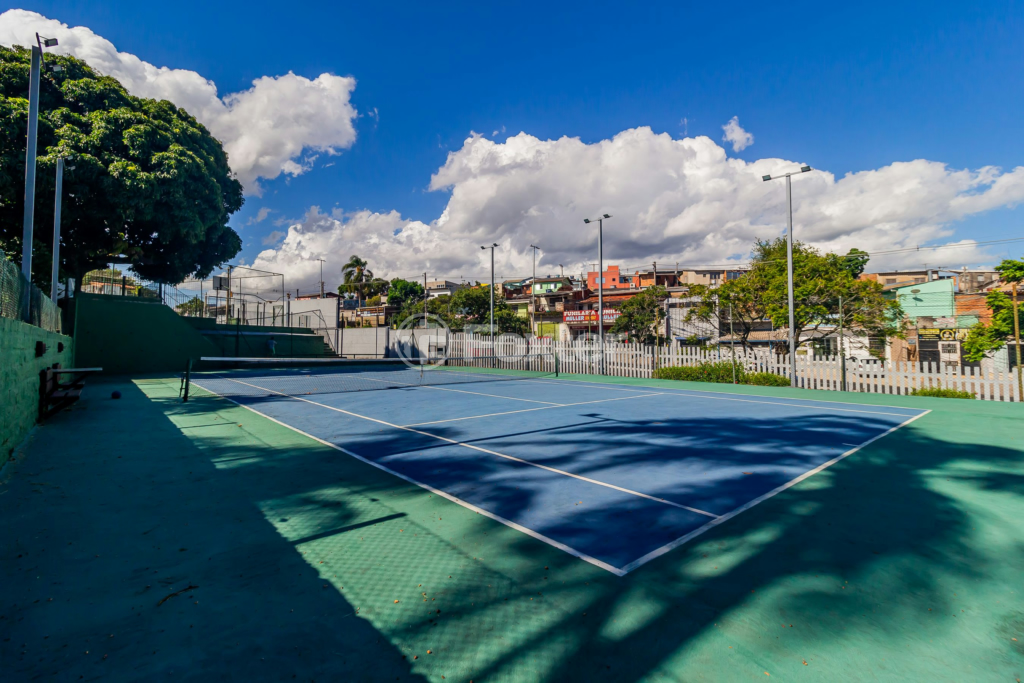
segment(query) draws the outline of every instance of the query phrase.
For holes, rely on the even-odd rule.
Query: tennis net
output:
[[[531,379],[558,376],[558,360],[554,353],[530,353],[516,356],[483,356],[411,359],[273,358],[206,358],[190,361],[182,380],[183,399],[187,401],[197,390],[231,398],[259,397],[265,398],[389,389],[406,389],[419,386],[441,385]]]

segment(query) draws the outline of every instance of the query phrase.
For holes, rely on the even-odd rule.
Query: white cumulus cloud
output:
[[[168,100],[196,117],[225,146],[231,167],[250,195],[260,193],[258,179],[273,179],[282,174],[299,175],[309,170],[316,153],[334,155],[352,146],[356,137],[354,121],[358,114],[350,101],[356,85],[355,78],[324,73],[313,80],[290,72],[279,76],[264,76],[255,80],[249,89],[220,96],[214,83],[193,71],[155,66],[132,54],[118,51],[112,43],[85,27],[72,27],[30,11],[14,9],[0,14],[0,44],[29,46],[34,42],[36,32],[59,40],[58,46],[47,50],[82,58],[100,73],[117,78],[133,96]]]
[[[724,133],[722,140],[731,144],[734,152],[742,151],[752,145],[754,141],[754,136],[742,128],[738,121],[738,116],[735,116],[722,126]]]
[[[575,137],[544,141],[523,132],[500,143],[474,134],[431,177],[429,189],[451,193],[442,215],[425,222],[405,219],[396,212],[322,212],[316,207],[290,225],[283,243],[260,254],[255,266],[282,273],[302,287],[318,282],[318,257],[335,263],[334,271],[353,253],[367,259],[376,274],[389,277],[427,272],[433,277],[485,279],[489,272],[489,253],[479,247],[497,241],[496,271],[505,277],[532,273],[531,243],[542,247],[537,274],[557,273],[559,264],[574,274],[596,259],[596,227],[582,220],[606,212],[614,216],[604,224],[605,263],[633,266],[658,261],[660,267],[713,265],[747,260],[754,239],[781,236],[786,222],[783,184],[761,181],[761,176],[799,168],[798,161],[764,158],[750,162],[728,157],[724,148],[707,137],[677,138],[644,127],[626,130],[609,139],[588,144]],[[1016,205],[1024,199],[1024,167],[1005,172],[997,168],[955,169],[936,161],[915,160],[837,177],[823,170],[801,175],[793,180],[796,237],[821,248],[844,253],[854,246],[872,252],[911,248],[952,238],[956,221],[988,210]],[[987,254],[967,238],[956,249],[875,257],[871,267],[929,264],[954,266],[983,262]]]

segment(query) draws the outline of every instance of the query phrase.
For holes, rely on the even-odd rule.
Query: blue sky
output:
[[[248,89],[254,79],[291,73],[313,79],[323,73],[354,77],[355,142],[334,156],[320,154],[310,170],[296,176],[261,180],[262,196],[250,196],[233,221],[246,239],[245,259],[255,258],[267,233],[288,228],[273,219],[302,220],[311,206],[398,213],[406,221],[436,222],[453,195],[447,190],[428,191],[431,177],[474,131],[500,143],[521,131],[543,142],[569,136],[591,145],[642,125],[677,139],[704,135],[726,148],[729,157],[753,161],[775,158],[810,164],[842,178],[846,173],[879,169],[895,162],[927,159],[957,170],[997,166],[1008,172],[1022,163],[1022,4],[1013,2],[791,3],[567,3],[444,3],[441,8],[421,3],[210,3],[180,2],[23,2],[20,6],[74,27],[85,26],[123,51],[157,66],[191,70],[216,83],[220,96]],[[948,226],[940,241],[1020,237],[1015,201],[953,220],[931,217],[924,221]],[[722,141],[722,126],[733,117],[755,137],[753,145],[736,152]],[[990,249],[987,256],[1019,255],[1020,245]],[[248,225],[261,208],[271,209],[270,220]],[[565,261],[572,250],[569,244],[558,255]],[[596,205],[578,211],[616,210]],[[677,244],[668,253],[689,254]]]

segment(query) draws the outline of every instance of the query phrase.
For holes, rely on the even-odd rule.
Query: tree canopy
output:
[[[831,253],[823,254],[797,241],[793,250],[794,272],[794,331],[798,344],[812,337],[814,332],[824,327],[830,329],[841,323],[853,335],[889,338],[903,333],[903,313],[898,302],[885,296],[880,283],[858,278],[867,262],[867,253],[855,249],[845,256]],[[739,340],[746,345],[750,334],[762,320],[770,320],[775,329],[788,329],[788,299],[786,239],[780,238],[773,241],[758,241],[754,246],[750,270],[739,278],[728,280],[718,287],[694,286],[690,293],[698,300],[689,315],[690,319],[719,323],[720,328],[728,327],[730,304],[733,329]]]
[[[373,273],[369,268],[368,262],[357,255],[352,255],[342,268],[343,282],[338,288],[339,294],[348,293],[357,293],[361,301],[366,293],[364,288],[370,283],[375,280]]]
[[[132,97],[116,79],[99,75],[84,62],[69,56],[46,54],[47,65],[60,64],[62,71],[43,70],[40,89],[33,273],[35,281],[49,283],[56,161],[63,156],[74,169],[65,171],[62,205],[61,262],[64,273],[76,277],[113,261],[128,262],[139,275],[159,282],[176,283],[190,276],[204,276],[239,252],[242,242],[226,220],[243,205],[242,187],[232,174],[224,148],[194,117],[169,102]],[[30,53],[25,47],[0,48],[0,250],[21,254]]]
[[[993,313],[991,324],[979,323],[971,328],[964,342],[964,358],[970,362],[979,362],[990,352],[1002,348],[1008,339],[1014,335],[1014,304],[1010,296],[999,290],[992,290],[986,297],[986,304]],[[1003,282],[1015,283],[1019,286],[1024,280],[1024,259],[1018,260],[1007,259],[995,268]],[[1017,325],[1024,328],[1024,320],[1018,304],[1017,315]]]
[[[488,289],[479,286],[459,289],[452,295],[442,295],[427,300],[427,312],[440,318],[453,331],[458,332],[466,330],[468,326],[478,326],[477,331],[485,333],[489,329],[490,313],[490,295]],[[423,288],[415,283],[397,279],[392,281],[388,294],[388,304],[393,305],[392,300],[401,300],[400,311],[393,318],[393,323],[400,324],[409,317],[423,313]],[[527,334],[529,330],[529,320],[520,316],[509,306],[504,297],[498,296],[495,300],[495,333],[500,334]],[[396,290],[400,292],[408,291],[419,295],[394,299]]]
[[[659,323],[664,320],[666,313],[661,303],[669,296],[667,290],[660,286],[654,286],[641,291],[623,303],[619,309],[620,314],[610,329],[611,333],[626,333],[631,341],[642,344],[651,344],[657,341],[659,334]]]

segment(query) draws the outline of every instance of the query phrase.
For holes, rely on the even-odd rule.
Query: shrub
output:
[[[659,368],[655,373],[655,378],[688,381],[723,383],[733,383],[733,364],[729,361],[720,361],[718,362],[706,362],[693,366],[674,366]],[[746,373],[741,364],[737,363],[735,367],[737,382],[743,383]]]
[[[786,387],[790,386],[790,380],[786,377],[767,372],[757,372],[755,373],[749,373],[745,375],[744,383],[750,385],[765,386]]]
[[[909,393],[913,396],[920,396],[946,398],[963,399],[976,399],[975,395],[971,392],[945,388],[918,388]]]

